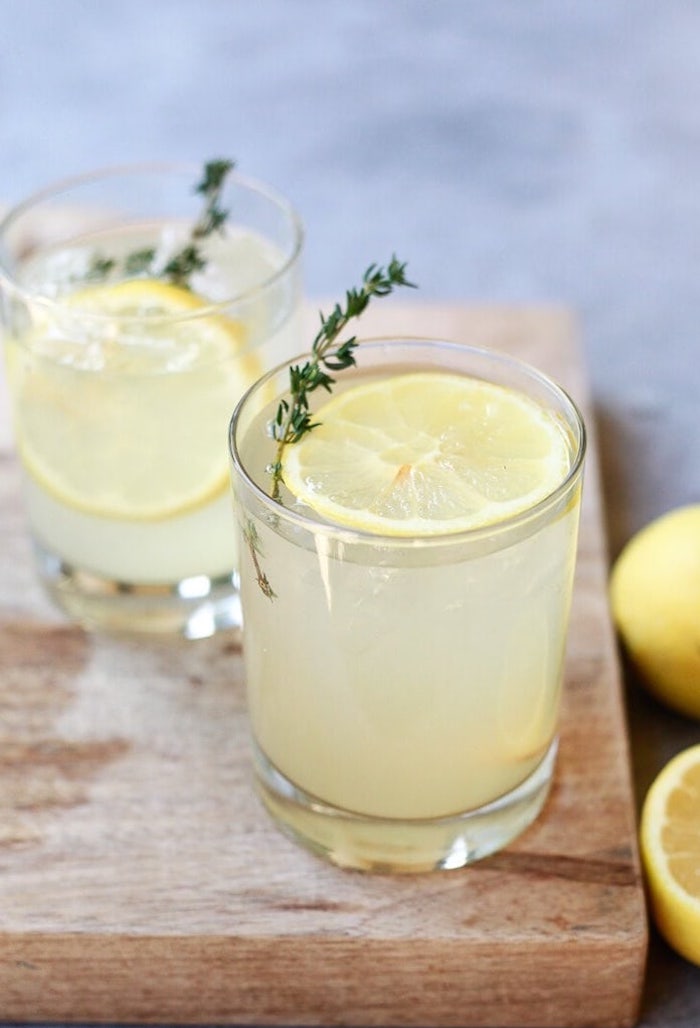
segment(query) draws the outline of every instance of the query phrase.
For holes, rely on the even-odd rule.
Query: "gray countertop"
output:
[[[579,316],[598,418],[611,555],[615,555],[633,531],[668,508],[700,500],[698,315],[700,308],[700,6],[693,0],[605,0],[496,0],[488,4],[457,0],[142,0],[96,3],[88,0],[0,0],[0,202],[13,202],[50,180],[99,165],[151,158],[202,160],[214,156],[235,156],[242,172],[271,181],[293,200],[307,224],[306,278],[309,295],[337,295],[372,261],[385,261],[393,251],[406,260],[423,299],[505,303],[554,302],[569,304]],[[700,973],[653,936],[641,1025],[645,1028],[689,1028],[700,1023]],[[648,699],[628,671],[627,691],[635,776],[640,800],[657,768],[677,750],[700,739],[700,725],[675,717]]]

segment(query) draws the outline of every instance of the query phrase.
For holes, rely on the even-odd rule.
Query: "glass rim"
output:
[[[22,217],[44,203],[56,199],[81,187],[121,178],[191,173],[193,178],[201,173],[203,165],[193,162],[147,161],[103,166],[90,171],[60,178],[34,191],[7,209],[0,218],[0,280],[23,300],[49,310],[60,306],[60,300],[22,285],[4,261],[2,243],[8,232]],[[234,303],[245,302],[273,286],[286,275],[299,259],[304,245],[305,229],[301,216],[291,201],[264,180],[241,174],[234,167],[228,177],[228,181],[274,204],[286,217],[291,227],[293,244],[283,263],[264,279],[222,300],[206,302],[197,310],[164,315],[114,315],[74,308],[72,313],[96,324],[108,321],[129,324],[146,320],[150,323],[167,322],[185,322],[217,313]],[[147,280],[134,275],[129,281]]]
[[[457,353],[466,352],[472,356],[516,369],[543,387],[558,400],[567,412],[569,421],[579,430],[577,444],[569,469],[555,489],[530,506],[494,522],[458,531],[421,535],[396,535],[351,528],[301,511],[292,510],[270,496],[249,474],[242,459],[236,436],[238,422],[249,400],[278,375],[298,363],[308,359],[309,351],[283,362],[266,373],[248,388],[238,401],[229,422],[228,441],[229,456],[236,473],[261,506],[273,511],[277,518],[313,534],[327,536],[348,544],[380,546],[389,549],[442,547],[493,538],[513,531],[542,516],[560,501],[581,476],[587,447],[587,431],[582,412],[569,393],[550,376],[528,362],[504,352],[453,340],[405,335],[371,336],[358,341],[359,347],[372,348],[378,352],[388,346],[407,346],[411,349],[428,347]]]

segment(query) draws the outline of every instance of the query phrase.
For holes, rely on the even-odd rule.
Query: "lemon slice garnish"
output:
[[[641,850],[648,884],[653,917],[660,931],[672,947],[688,960],[700,965],[700,745],[695,745],[679,753],[660,772],[647,793],[642,810],[640,837]]]
[[[283,462],[283,481],[296,498],[329,520],[354,529],[389,535],[428,535],[458,532],[494,523],[527,508],[549,495],[562,481],[571,465],[570,446],[565,430],[553,414],[520,393],[470,377],[447,372],[414,372],[362,383],[336,395],[314,413],[314,421],[321,423],[297,443],[287,446]]]
[[[201,506],[228,486],[226,425],[239,396],[260,374],[259,362],[246,351],[244,326],[210,310],[208,304],[190,291],[155,280],[139,279],[88,287],[58,300],[43,323],[36,323],[31,336],[10,342],[8,367],[15,395],[15,428],[20,456],[29,474],[58,501],[94,515],[127,519],[161,519]]]

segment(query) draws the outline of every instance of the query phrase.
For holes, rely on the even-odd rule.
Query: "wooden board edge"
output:
[[[105,937],[96,940],[90,965],[85,965],[83,941],[77,936],[39,936],[8,947],[0,938],[0,1016],[10,1021],[171,1024],[346,1025],[361,1028],[398,1024],[411,1028],[564,1028],[581,1024],[582,1013],[589,1028],[632,1027],[638,1016],[641,989],[639,955],[634,940],[620,938],[615,960],[609,959],[609,942],[583,936],[568,948],[555,941],[530,946],[528,958],[509,956],[496,941],[476,956],[456,940],[450,951],[425,941],[369,943],[358,956],[352,939],[331,941],[321,936],[306,940],[302,948],[294,937],[276,941],[274,959],[270,960],[270,939],[246,940],[212,937],[193,938]],[[348,978],[347,961],[355,963],[355,974]]]

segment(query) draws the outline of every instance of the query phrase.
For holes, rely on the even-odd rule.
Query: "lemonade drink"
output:
[[[583,427],[570,401],[540,375],[510,361],[456,344],[400,343],[362,344],[358,354],[359,371],[340,375],[332,400],[317,414],[322,425],[288,452],[282,506],[265,497],[272,444],[264,428],[276,406],[268,404],[271,387],[284,381],[283,374],[253,391],[239,409],[232,425],[234,481],[243,546],[241,569],[249,705],[261,793],[276,820],[305,843],[347,866],[404,870],[459,866],[499,848],[531,822],[543,804],[552,774],[579,514]],[[462,419],[462,435],[478,435],[471,474],[453,453],[439,473],[419,467],[421,458],[446,431],[434,421],[435,407],[451,425]],[[387,481],[415,478],[413,484],[370,504],[368,498],[392,461]],[[476,383],[473,400],[452,402],[441,390],[443,371],[462,394],[464,383]],[[394,384],[409,371],[413,382],[399,403]],[[418,428],[404,415],[418,409]],[[346,397],[358,396],[349,417]]]
[[[201,262],[184,285],[161,280],[148,273],[126,274],[128,255],[152,251],[163,260],[186,245],[192,219],[184,216],[150,217],[150,196],[147,217],[88,216],[78,212],[69,230],[23,256],[13,253],[13,236],[26,235],[24,209],[7,219],[1,279],[8,376],[13,399],[16,446],[25,471],[26,507],[42,573],[52,592],[69,612],[85,623],[140,630],[181,630],[190,635],[205,635],[239,616],[232,578],[237,559],[232,536],[225,431],[232,404],[260,374],[298,347],[301,294],[298,255],[302,236],[294,214],[282,202],[234,176],[228,185],[230,223],[198,244]],[[175,176],[187,200],[195,172]],[[106,256],[114,266],[96,277],[93,267]],[[126,176],[130,188],[137,187],[136,172]],[[168,180],[158,169],[145,177]]]

